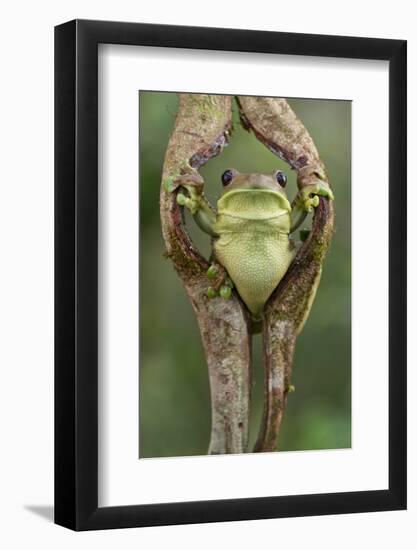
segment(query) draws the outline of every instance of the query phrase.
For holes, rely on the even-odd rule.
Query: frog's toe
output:
[[[308,212],[312,212],[319,204],[319,197],[321,196],[333,201],[334,196],[332,191],[326,182],[320,182],[312,185],[308,185],[301,190],[300,195],[300,199],[304,209]]]
[[[192,214],[196,213],[199,207],[199,203],[195,199],[187,197],[187,196],[182,193],[178,193],[177,196],[177,203],[180,205],[185,207],[189,209]]]
[[[215,279],[217,276],[219,272],[219,270],[217,266],[213,264],[208,268],[206,274],[209,279]]]
[[[319,199],[318,195],[314,195],[312,196],[308,196],[304,201],[304,208],[307,212],[311,213],[315,207],[317,207],[319,203]]]
[[[177,198],[177,203],[182,206],[185,206],[187,201],[187,197],[183,194],[182,193],[178,193]]]
[[[318,185],[318,189],[316,194],[327,198],[330,200],[334,200],[334,195],[332,190],[328,184],[321,181]]]
[[[226,271],[223,266],[216,262],[213,262],[207,270],[206,274],[209,279],[214,281],[213,286],[219,289],[222,284],[227,284],[233,288],[233,284],[229,278]]]
[[[220,289],[220,296],[224,299],[229,299],[231,296],[231,291],[232,291],[231,287],[227,285],[223,285]]]
[[[313,207],[317,207],[319,204],[319,197],[318,195],[314,195],[311,200],[311,204]]]
[[[329,199],[330,200],[334,200],[334,196],[333,192],[328,184],[328,183],[320,181],[320,182],[314,184],[305,188],[305,191],[310,195],[322,196]]]
[[[211,299],[216,297],[219,296],[219,292],[213,287],[209,286],[207,290],[207,297]]]

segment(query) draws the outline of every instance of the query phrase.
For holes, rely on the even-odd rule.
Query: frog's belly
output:
[[[259,318],[266,302],[286,272],[294,256],[288,236],[282,233],[258,236],[247,233],[228,233],[219,237],[214,245],[215,254],[217,259],[227,270],[241,297],[253,315]]]

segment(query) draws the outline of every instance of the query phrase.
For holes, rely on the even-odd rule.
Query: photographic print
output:
[[[139,93],[140,121],[140,424],[139,458],[256,452],[349,448],[351,444],[351,153],[351,101],[214,95],[145,91]]]
[[[87,530],[396,510],[406,509],[406,217],[406,41],[179,26],[76,20],[57,26],[55,38],[55,523],[78,531]],[[379,236],[374,255],[369,253],[369,205],[373,203],[378,185],[377,227]]]

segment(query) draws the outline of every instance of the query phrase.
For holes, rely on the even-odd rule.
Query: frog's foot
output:
[[[203,207],[203,203],[205,200],[203,197],[203,192],[204,180],[197,172],[192,174],[186,174],[175,179],[174,182],[175,187],[180,187],[186,190],[187,194],[180,192],[177,195],[177,203],[188,208],[193,215],[197,213],[199,209]]]
[[[207,290],[207,296],[210,298],[214,298],[219,296],[224,299],[230,299],[232,291],[233,285],[233,283],[229,280],[228,280],[217,289],[213,286],[209,286]]]
[[[204,181],[202,177],[197,170],[189,165],[187,162],[182,163],[177,172],[167,175],[164,179],[162,183],[164,190],[168,193],[173,193],[179,187],[183,185],[190,185],[198,187],[202,190],[203,189]]]
[[[170,192],[172,192],[181,187],[186,193],[182,192],[178,192],[176,198],[177,203],[182,206],[187,208],[193,216],[198,226],[206,233],[213,237],[218,236],[215,230],[216,218],[215,210],[212,207],[204,195],[203,191],[204,185],[204,181],[201,175],[196,170],[192,169],[192,171],[176,177],[171,181],[172,185],[164,188]]]
[[[319,197],[322,196],[330,200],[334,200],[334,196],[332,191],[327,183],[322,181],[318,181],[318,182],[304,187],[300,190],[296,199],[296,205],[307,212],[312,212],[314,208],[318,206],[319,202]]]
[[[207,294],[208,298],[213,298],[219,296],[225,299],[230,299],[233,287],[233,283],[227,274],[226,270],[218,263],[213,263],[207,271],[207,278],[211,281],[211,285],[208,287]]]

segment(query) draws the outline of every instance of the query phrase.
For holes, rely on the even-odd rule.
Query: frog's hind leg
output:
[[[216,261],[212,253],[210,258],[211,264],[207,271],[207,276],[211,283],[212,284],[208,287],[207,294],[209,298],[213,298],[219,296],[225,299],[229,299],[231,295],[231,292],[234,286],[224,267]]]
[[[290,239],[289,237],[291,250],[293,254],[293,260],[301,247],[308,238],[311,232],[311,229],[301,229],[299,232],[299,240],[295,240],[290,237]]]

